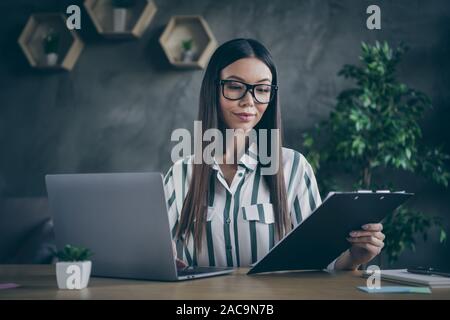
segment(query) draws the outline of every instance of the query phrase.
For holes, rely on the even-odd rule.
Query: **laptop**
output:
[[[175,281],[229,274],[234,268],[204,267],[188,267],[182,270],[177,270],[172,244],[167,205],[163,183],[163,176],[159,173],[108,173],[104,174],[68,174],[46,175],[46,182],[50,211],[53,216],[57,250],[61,249],[67,244],[89,248],[94,253],[92,260],[92,276],[167,281]]]

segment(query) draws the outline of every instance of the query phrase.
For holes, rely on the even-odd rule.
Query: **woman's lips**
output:
[[[255,116],[255,114],[249,113],[232,113],[236,116],[242,121],[245,122],[250,122]]]

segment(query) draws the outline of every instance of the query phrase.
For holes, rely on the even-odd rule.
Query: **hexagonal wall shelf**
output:
[[[160,43],[170,63],[176,67],[185,68],[205,68],[212,54],[217,46],[217,42],[206,21],[200,16],[173,16],[170,20],[159,40]]]
[[[83,42],[75,30],[69,30],[66,26],[66,19],[65,15],[58,13],[37,13],[30,16],[18,40],[18,42],[31,66],[43,69],[58,69],[71,70],[74,66],[84,46]]]
[[[128,38],[130,37],[139,38],[149,25],[157,10],[155,3],[151,0],[85,0],[84,5],[95,26],[98,33],[106,37],[115,38]]]

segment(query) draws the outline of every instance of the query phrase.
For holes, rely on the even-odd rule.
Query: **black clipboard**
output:
[[[390,213],[414,195],[414,193],[377,191],[360,191],[356,192],[330,192],[319,207],[314,210],[311,215],[289,233],[260,260],[249,270],[248,274],[277,271],[296,270],[312,270],[323,269],[343,252],[350,247],[350,243],[346,240],[352,230],[360,230],[365,223],[376,223],[381,221]]]

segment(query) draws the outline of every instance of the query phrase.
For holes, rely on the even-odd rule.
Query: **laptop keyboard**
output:
[[[197,274],[201,274],[215,272],[225,270],[229,269],[228,268],[208,267],[186,267],[186,268],[178,270],[178,275],[180,276]]]

